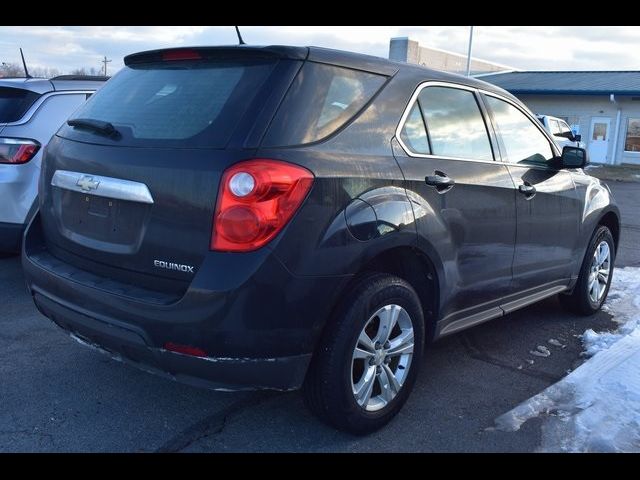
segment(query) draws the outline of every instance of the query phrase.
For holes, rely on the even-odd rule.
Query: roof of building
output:
[[[479,75],[482,80],[496,85],[514,94],[543,94],[588,95],[616,94],[621,95],[640,95],[640,71],[520,71],[516,72],[504,72]]]

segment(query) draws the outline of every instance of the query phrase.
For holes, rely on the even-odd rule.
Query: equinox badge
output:
[[[194,267],[189,265],[180,264],[164,261],[158,260],[154,260],[154,266],[160,268],[171,270],[179,271],[187,273],[194,273]]]

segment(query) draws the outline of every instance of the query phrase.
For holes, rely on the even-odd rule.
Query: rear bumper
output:
[[[218,390],[237,390],[263,388],[282,390],[294,389],[302,385],[311,354],[272,358],[243,358],[213,357],[201,358],[171,352],[161,348],[150,347],[144,333],[113,323],[98,320],[59,303],[36,292],[33,299],[40,312],[49,318],[80,342],[145,371],[191,385]]]
[[[269,251],[238,257],[230,264],[226,254],[210,253],[196,274],[187,292],[179,299],[166,303],[158,296],[136,286],[119,283],[76,268],[56,258],[47,251],[37,215],[25,233],[22,261],[27,284],[40,311],[61,327],[83,341],[150,372],[161,374],[182,382],[218,389],[238,390],[264,388],[287,390],[301,387],[317,339],[334,304],[350,277],[295,277]],[[166,342],[197,347],[205,351],[208,357],[192,357],[163,349]]]
[[[0,252],[16,253],[20,251],[21,240],[26,226],[22,224],[0,223]]]

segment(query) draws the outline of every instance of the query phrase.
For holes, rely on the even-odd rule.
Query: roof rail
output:
[[[49,79],[52,81],[59,80],[94,81],[106,81],[110,78],[109,76],[93,75],[60,75]]]

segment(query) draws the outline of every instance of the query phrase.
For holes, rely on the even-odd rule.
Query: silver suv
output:
[[[52,136],[73,111],[78,107],[106,81],[108,77],[66,75],[49,79],[23,78],[0,78],[0,254],[19,251],[21,237],[27,222],[36,209],[37,185],[40,169],[42,152]]]

